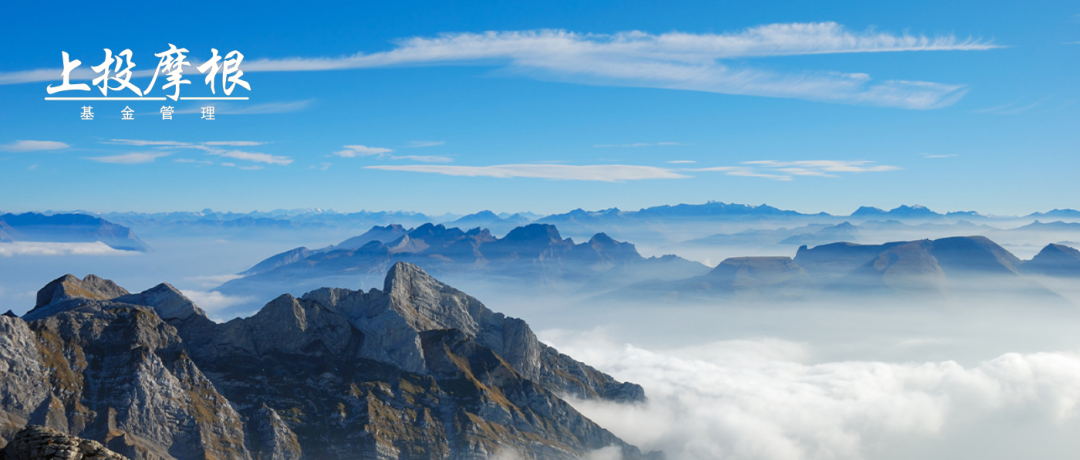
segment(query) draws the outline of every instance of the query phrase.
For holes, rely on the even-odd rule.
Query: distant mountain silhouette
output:
[[[870,294],[892,296],[897,294],[940,298],[955,295],[992,295],[997,292],[1030,296],[1054,303],[1065,302],[1062,298],[1033,281],[1023,277],[1020,268],[1028,265],[986,237],[972,236],[868,245],[840,242],[813,247],[801,246],[794,259],[783,257],[740,257],[727,259],[706,275],[673,281],[638,283],[611,294],[612,298],[641,298],[650,296],[701,297],[732,296],[776,299],[792,297],[810,299]],[[1080,266],[1080,255],[1056,247],[1043,250],[1047,253],[1033,267],[1058,265],[1067,267]]]
[[[885,211],[875,207],[870,207],[864,206],[859,208],[851,214],[851,217],[868,218],[918,219],[938,219],[944,217],[943,215],[932,211],[924,206],[917,205],[913,206],[902,205],[889,211]]]
[[[633,244],[617,241],[602,233],[596,234],[587,242],[578,244],[569,238],[564,239],[554,225],[531,224],[513,229],[504,238],[496,238],[487,231],[476,228],[467,231],[428,223],[418,227],[391,241],[371,240],[359,248],[345,249],[344,244],[315,251],[299,248],[266,259],[242,274],[247,276],[227,282],[215,290],[228,295],[249,297],[258,303],[283,290],[300,292],[328,285],[361,286],[369,283],[396,262],[410,262],[439,275],[474,274],[484,279],[502,280],[512,286],[549,292],[570,292],[586,286],[593,279],[609,272],[613,273],[589,285],[590,292],[601,292],[651,278],[671,279],[705,273],[709,267],[677,257],[647,258],[640,256]],[[385,227],[377,227],[364,235],[382,232],[388,234]],[[667,276],[657,276],[657,272],[667,272]]]
[[[1031,260],[1023,263],[1020,268],[1022,272],[1026,273],[1059,277],[1080,277],[1080,251],[1071,247],[1059,244],[1050,244],[1045,247]]]
[[[113,223],[101,218],[83,214],[59,214],[47,215],[35,213],[26,213],[22,214],[0,214],[0,242],[26,241],[31,242],[102,242],[114,249],[132,251],[150,251],[149,247],[136,236],[129,228]]]

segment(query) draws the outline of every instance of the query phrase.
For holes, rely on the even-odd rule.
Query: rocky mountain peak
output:
[[[187,319],[193,315],[206,317],[205,312],[173,286],[166,283],[162,283],[152,288],[137,294],[130,294],[116,298],[115,301],[138,305],[151,306],[162,319],[167,320],[177,319],[182,320]]]
[[[504,238],[505,241],[539,241],[548,240],[554,242],[562,241],[561,235],[554,225],[546,224],[531,224],[516,228],[507,234]]]
[[[49,283],[38,292],[35,309],[54,303],[70,299],[80,298],[94,300],[110,300],[130,293],[112,281],[100,278],[93,274],[89,274],[81,280],[70,273]]]

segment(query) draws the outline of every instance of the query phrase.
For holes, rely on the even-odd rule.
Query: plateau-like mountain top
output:
[[[61,243],[86,243],[101,242],[117,250],[136,251],[150,251],[149,247],[143,242],[127,227],[115,224],[104,219],[84,214],[58,214],[48,215],[35,213],[13,214],[0,214],[0,242],[38,242]]]
[[[631,403],[645,400],[641,386],[622,383],[539,342],[524,321],[491,311],[476,299],[438,281],[416,266],[400,262],[390,267],[381,290],[318,289],[298,298],[286,294],[278,297],[252,317],[222,323],[211,322],[195,304],[166,283],[135,295],[91,274],[81,280],[69,275],[48,284],[39,294],[39,304],[21,319],[0,315],[0,401],[0,439],[7,443],[25,424],[41,425],[68,435],[94,440],[131,459],[327,459],[348,458],[405,459],[486,459],[497,454],[539,459],[580,458],[598,449],[616,446],[625,459],[662,458],[660,452],[646,455],[579,414],[560,395]]]

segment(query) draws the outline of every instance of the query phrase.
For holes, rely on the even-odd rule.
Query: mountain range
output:
[[[493,312],[474,298],[440,282],[415,265],[397,262],[387,271],[382,290],[317,289],[298,298],[282,294],[250,317],[215,324],[189,299],[166,283],[133,295],[109,280],[90,275],[80,279],[67,274],[39,290],[35,308],[22,317],[0,315],[0,439],[7,443],[28,424],[95,441],[131,459],[328,459],[351,458],[396,459],[486,459],[501,455],[540,460],[582,458],[599,449],[614,447],[627,460],[663,458],[660,452],[644,454],[578,413],[561,395],[631,404],[646,400],[641,386],[620,382],[539,342],[525,321]]]
[[[227,282],[214,290],[226,295],[263,300],[274,291],[301,292],[328,285],[365,286],[399,260],[413,263],[438,276],[468,275],[527,289],[537,289],[547,292],[572,292],[591,282],[589,289],[595,292],[621,287],[637,281],[654,278],[673,279],[701,274],[709,270],[707,266],[673,256],[644,258],[632,244],[617,241],[600,232],[580,245],[569,238],[563,239],[554,225],[531,224],[513,229],[504,238],[497,238],[485,229],[462,230],[428,223],[409,230],[397,225],[375,227],[363,234],[335,245],[313,250],[302,247],[272,256],[242,273],[243,277]]]
[[[1044,275],[1080,279],[1080,251],[1057,244],[1049,245],[1031,260],[1023,261],[986,237],[970,236],[864,245],[842,242],[813,247],[801,246],[794,257],[735,257],[726,259],[705,275],[670,281],[651,280],[637,283],[607,295],[611,299],[676,298],[734,298],[771,300],[857,298],[867,295],[940,298],[958,297],[963,299],[1015,295],[1045,303],[1067,303],[1064,299],[1032,279],[1029,275]]]
[[[860,207],[847,216],[824,213],[804,213],[763,205],[757,206],[711,201],[701,204],[687,204],[655,206],[633,211],[624,211],[617,208],[589,211],[581,209],[545,216],[529,213],[512,214],[483,211],[465,216],[449,214],[436,216],[412,212],[381,212],[365,211],[346,213],[320,209],[281,210],[244,213],[220,212],[208,209],[198,212],[135,213],[131,212],[98,214],[80,211],[74,213],[90,214],[133,228],[142,233],[233,232],[243,230],[351,229],[396,224],[412,227],[429,222],[462,228],[486,228],[494,234],[501,235],[516,227],[535,222],[557,225],[565,234],[585,236],[603,232],[613,236],[641,242],[652,240],[674,242],[706,236],[711,233],[689,233],[676,227],[692,224],[715,224],[714,231],[740,231],[763,222],[774,224],[838,224],[846,220],[856,224],[868,220],[895,220],[913,223],[934,222],[950,223],[960,220],[975,222],[1007,222],[1040,219],[1080,221],[1080,210],[1058,209],[1021,216],[991,216],[972,211],[939,213],[922,206],[899,206],[888,211],[870,206]]]

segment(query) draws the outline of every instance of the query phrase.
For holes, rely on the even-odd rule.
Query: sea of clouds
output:
[[[643,450],[664,450],[669,460],[718,459],[794,460],[798,459],[1005,458],[1068,458],[1079,450],[1080,352],[1009,353],[966,367],[953,361],[896,363],[867,361],[807,362],[812,346],[778,339],[730,340],[668,350],[651,350],[610,339],[602,331],[574,332],[551,330],[539,334],[545,342],[622,380],[642,384],[649,399],[647,403],[633,405],[569,399],[572,405],[588,417]]]

